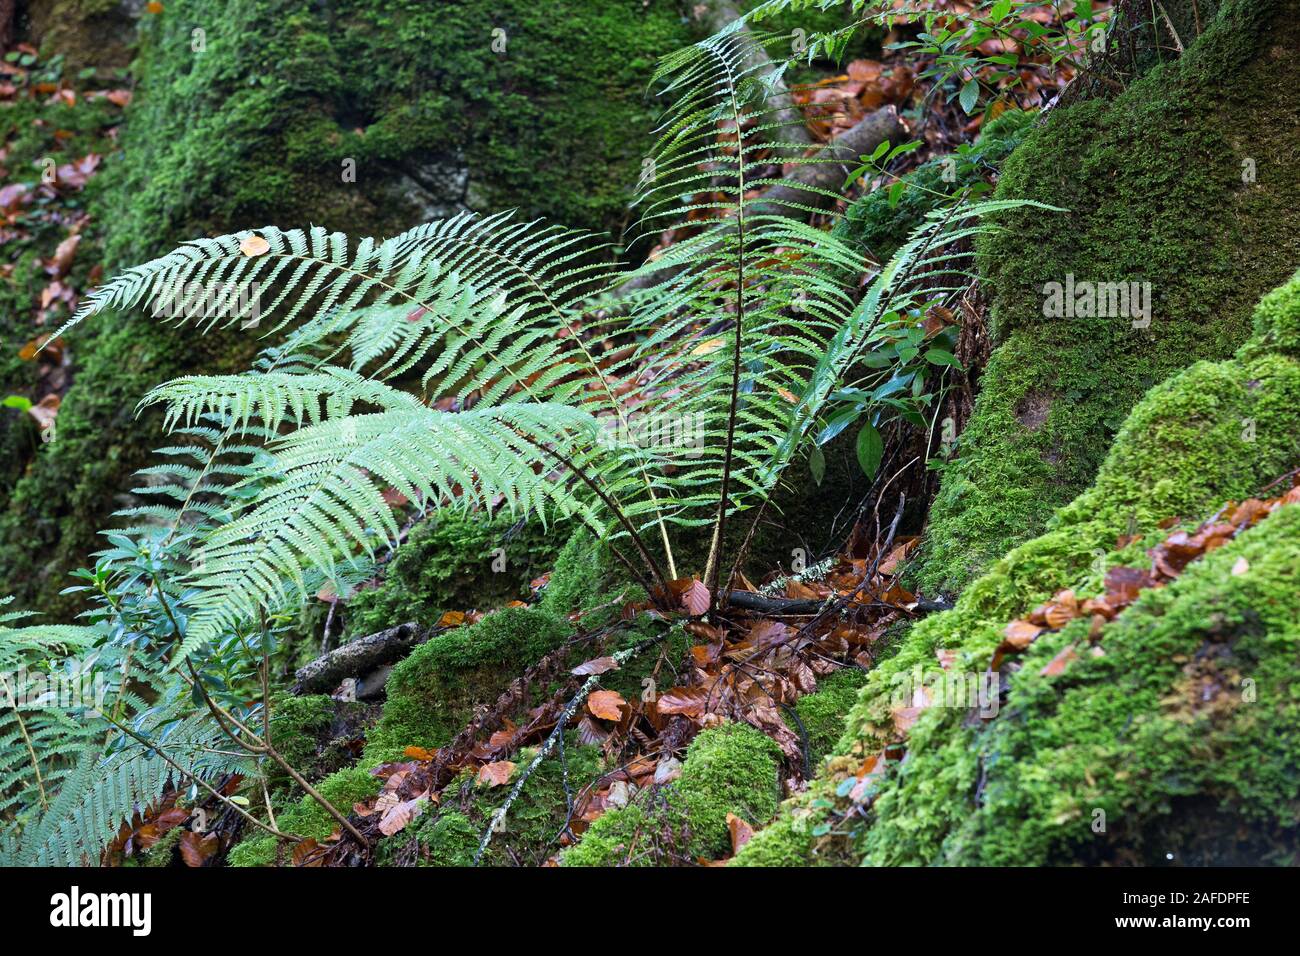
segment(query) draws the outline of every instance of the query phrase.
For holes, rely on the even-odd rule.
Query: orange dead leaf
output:
[[[509,781],[516,768],[516,764],[510,761],[498,761],[482,765],[479,769],[477,780],[478,784],[489,787],[504,785]]]
[[[240,244],[240,250],[245,256],[252,257],[256,257],[267,253],[270,249],[270,244],[265,238],[255,235],[251,235],[244,239]]]
[[[587,704],[589,710],[594,716],[608,720],[621,720],[622,710],[627,704],[620,694],[614,691],[603,690],[592,693],[588,699]]]

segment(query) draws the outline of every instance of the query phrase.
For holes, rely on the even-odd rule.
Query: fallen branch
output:
[[[297,671],[292,692],[297,695],[332,692],[345,677],[357,677],[378,667],[398,660],[431,635],[412,621],[342,645],[314,660]]]

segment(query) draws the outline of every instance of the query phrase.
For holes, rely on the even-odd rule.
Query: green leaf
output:
[[[876,428],[869,423],[864,423],[857,436],[856,445],[856,452],[859,463],[863,471],[869,478],[873,478],[878,470],[883,456],[883,440]]]
[[[953,354],[943,349],[932,347],[926,351],[925,356],[926,360],[932,364],[940,365],[946,365],[961,369],[961,363]]]
[[[6,397],[0,402],[0,406],[17,409],[24,412],[30,410],[32,406],[32,402],[23,396],[11,395]]]
[[[978,100],[979,92],[979,87],[977,82],[973,79],[966,82],[963,86],[959,94],[959,102],[961,107],[966,114],[971,115]]]
[[[809,463],[810,471],[816,485],[820,487],[824,479],[826,468],[826,463],[824,455],[820,448],[814,445],[810,456]]]
[[[1012,0],[999,0],[993,5],[990,15],[991,22],[997,23],[1004,19],[1010,14],[1012,6]]]

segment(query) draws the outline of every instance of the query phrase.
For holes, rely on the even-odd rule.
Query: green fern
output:
[[[781,168],[806,163],[801,144],[784,140],[771,89],[743,35],[724,33],[666,58],[655,79],[672,98],[655,152],[655,180],[640,200],[642,230],[681,233],[662,257],[626,275],[598,261],[604,249],[586,234],[511,217],[464,215],[426,224],[380,243],[324,231],[264,229],[197,241],[119,276],[87,297],[73,323],[104,311],[131,308],[204,281],[273,287],[264,336],[288,330],[289,340],[243,375],[191,376],[159,386],[146,401],[165,405],[167,425],[208,445],[204,452],[171,445],[172,462],[153,475],[181,505],[155,506],[146,516],[180,525],[189,509],[198,560],[181,584],[191,593],[177,665],[197,649],[304,598],[312,584],[358,562],[399,533],[387,489],[425,508],[458,507],[577,517],[617,547],[632,545],[647,585],[678,576],[669,527],[712,525],[714,542],[704,574],[716,590],[726,521],[769,496],[838,385],[848,378],[882,324],[912,321],[923,305],[950,297],[968,284],[966,242],[983,229],[977,218],[1014,204],[990,202],[935,214],[884,266],[803,220],[808,208],[795,198],[782,207],[753,194],[783,182]],[[637,440],[635,418],[645,412],[696,432],[690,444]],[[620,309],[593,311],[628,279],[643,288]],[[418,372],[422,397],[398,387]],[[857,279],[875,269],[864,296],[856,298]],[[223,323],[221,315],[194,316],[204,328]],[[455,410],[434,412],[432,394]],[[720,126],[746,135],[718,137]]]

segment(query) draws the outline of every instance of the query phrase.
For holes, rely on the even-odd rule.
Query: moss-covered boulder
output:
[[[425,627],[433,626],[444,611],[490,608],[529,596],[529,581],[550,569],[563,541],[559,528],[544,529],[539,522],[518,521],[505,514],[493,516],[447,512],[435,514],[417,526],[385,565],[380,586],[361,591],[347,601],[347,631],[353,635],[366,635],[390,627],[396,622],[414,621]]]
[[[848,721],[845,737],[811,793],[788,804],[777,823],[747,846],[737,862],[769,863],[847,858],[877,863],[965,863],[1160,862],[1262,862],[1288,859],[1300,821],[1300,742],[1294,732],[1296,655],[1300,640],[1300,507],[1288,504],[1225,546],[1193,563],[1169,587],[1145,592],[1136,604],[1100,630],[1100,654],[1080,653],[1059,676],[1043,676],[1044,666],[1069,644],[1087,645],[1086,621],[1039,638],[1004,685],[1005,699],[993,720],[971,720],[965,706],[926,709],[906,738],[907,760],[881,779],[870,816],[846,825],[835,809],[861,762],[900,737],[893,716],[900,686],[937,675],[939,651],[954,669],[976,675],[985,672],[1006,625],[1064,587],[1084,597],[1100,593],[1106,568],[1144,564],[1146,547],[1167,533],[1156,526],[1166,516],[1194,526],[1228,501],[1250,498],[1300,463],[1295,411],[1300,405],[1300,278],[1299,273],[1255,309],[1255,334],[1231,361],[1198,363],[1152,390],[1129,415],[1092,487],[1055,515],[1047,532],[1008,552],[964,591],[955,609],[914,625],[898,653],[873,671]]]
[[[753,825],[763,825],[775,812],[780,795],[780,749],[762,732],[746,725],[729,723],[702,731],[689,746],[679,779],[664,787],[651,789],[626,806],[607,811],[593,823],[575,846],[566,850],[559,859],[562,866],[660,865],[726,857],[730,850],[728,815],[732,813]]]
[[[473,705],[493,701],[506,686],[545,654],[561,646],[574,632],[560,617],[532,608],[508,608],[491,614],[474,625],[448,630],[423,643],[393,668],[386,686],[387,697],[380,721],[367,736],[366,755],[369,760],[396,759],[409,745],[432,749],[448,743],[470,718]]]
[[[958,589],[1012,546],[1041,532],[1050,516],[1090,483],[1125,415],[1150,387],[1198,359],[1225,359],[1248,337],[1251,309],[1262,294],[1285,279],[1300,259],[1300,172],[1294,160],[1292,118],[1300,107],[1300,24],[1287,2],[1228,0],[1181,57],[1155,67],[1113,99],[1091,99],[1053,110],[1004,164],[997,195],[1038,200],[1068,210],[1064,215],[1022,208],[996,218],[1000,231],[979,246],[979,265],[991,297],[995,350],[981,380],[981,393],[933,508],[919,581],[929,591]],[[1049,283],[1079,283],[1080,295],[1098,283],[1148,283],[1150,314],[1097,317],[1048,318]]]

